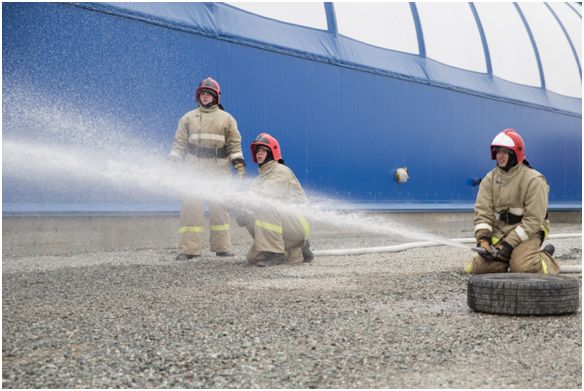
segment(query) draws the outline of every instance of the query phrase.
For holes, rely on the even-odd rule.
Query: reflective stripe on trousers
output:
[[[540,259],[542,271],[543,274],[549,274],[548,267],[545,261],[544,257],[541,256],[541,253],[540,255]]]
[[[308,239],[311,233],[311,229],[310,225],[307,220],[304,216],[299,216],[298,218],[303,227],[304,231],[304,236],[305,240]]]
[[[263,228],[267,230],[281,234],[283,233],[283,228],[280,226],[260,220],[255,220],[255,225],[258,227]],[[304,238],[307,239],[311,233],[311,229],[310,225],[305,217],[299,215],[298,219],[302,226],[304,231]]]
[[[280,226],[263,221],[259,220],[255,220],[255,226],[265,229],[269,231],[275,232],[279,234],[283,234],[283,230],[282,226]]]
[[[179,234],[186,233],[200,233],[204,232],[204,228],[200,226],[181,226],[180,228],[179,226],[178,232]]]

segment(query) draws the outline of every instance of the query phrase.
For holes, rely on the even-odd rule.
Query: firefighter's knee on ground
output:
[[[558,263],[550,256],[544,252],[540,251],[534,256],[527,260],[526,259],[512,260],[510,267],[510,272],[521,273],[529,273],[552,274],[558,274],[560,270]]]
[[[504,262],[495,261],[491,260],[487,260],[481,256],[477,256],[469,261],[464,265],[464,272],[468,274],[474,274],[497,273],[503,273],[508,271],[508,264]]]
[[[304,258],[303,258],[301,246],[296,246],[285,250],[286,251],[286,255],[288,259],[288,263],[291,264],[303,263],[304,262]]]
[[[537,262],[525,263],[526,262],[518,263],[512,263],[511,262],[509,271],[513,273],[536,273],[541,272],[542,268],[542,265],[540,261],[535,261]]]
[[[464,266],[464,272],[468,274],[473,274],[473,260],[469,260],[471,261],[467,261]]]

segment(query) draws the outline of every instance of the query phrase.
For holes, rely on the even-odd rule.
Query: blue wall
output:
[[[136,137],[153,139],[164,151],[169,149],[179,117],[193,107],[192,94],[201,78],[211,75],[221,83],[225,108],[237,118],[243,139],[245,159],[250,163],[248,144],[260,131],[268,131],[280,140],[286,160],[305,187],[373,208],[397,209],[410,208],[472,208],[477,189],[469,184],[469,179],[481,177],[494,166],[489,155],[489,143],[498,131],[508,127],[516,128],[526,141],[528,161],[546,176],[551,188],[550,199],[553,208],[580,207],[582,182],[581,114],[550,110],[491,98],[271,51],[65,4],[21,3],[3,3],[3,95],[24,82],[36,89],[70,97],[82,105],[133,121],[136,125]],[[25,200],[49,204],[55,200],[46,194],[31,194],[4,181],[3,207]],[[393,169],[408,166],[411,178],[405,185],[393,181]],[[67,203],[88,201],[73,193],[62,192],[59,201]],[[4,125],[4,138],[24,129]]]

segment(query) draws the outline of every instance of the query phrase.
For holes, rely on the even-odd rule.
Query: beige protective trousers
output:
[[[263,210],[258,210],[254,212],[254,218],[248,219],[246,226],[248,231],[254,240],[254,242],[247,255],[248,262],[252,264],[263,259],[260,253],[263,252],[282,253],[286,255],[290,264],[303,262],[302,247],[305,241],[309,238],[311,231],[309,223],[303,216],[280,212],[280,211],[267,208]]]
[[[541,240],[539,237],[534,237],[517,245],[512,252],[509,263],[496,261],[488,260],[478,255],[464,266],[465,272],[475,274],[513,272],[542,273],[540,274],[558,274],[560,269],[559,265],[552,256],[540,250]]]
[[[205,200],[191,198],[187,198],[182,201],[180,217],[179,236],[179,253],[190,255],[201,255],[203,249],[205,220],[204,213]],[[210,252],[230,252],[232,249],[232,244],[230,236],[230,218],[229,214],[221,205],[211,202],[207,202],[209,209]],[[210,161],[206,165],[211,169],[219,171],[220,175],[225,175],[226,181],[229,180],[229,163],[227,159],[220,159],[226,162],[220,162],[219,168]]]

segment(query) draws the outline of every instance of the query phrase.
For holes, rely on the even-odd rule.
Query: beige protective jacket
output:
[[[182,159],[187,155],[189,144],[195,147],[206,148],[224,148],[230,161],[232,161],[237,158],[243,159],[243,155],[241,149],[241,136],[238,130],[236,120],[228,113],[218,108],[216,104],[209,108],[199,107],[183,115],[179,121],[170,155],[174,158]]]
[[[513,247],[544,232],[546,236],[549,232],[549,222],[547,218],[548,199],[549,187],[543,175],[537,171],[523,164],[519,164],[506,172],[498,167],[488,173],[481,182],[474,209],[475,236],[477,240],[484,236],[492,236],[495,242],[503,239]],[[506,212],[522,217],[521,222],[514,224],[509,224],[499,219],[500,215]]]
[[[252,191],[267,197],[272,197],[282,201],[290,202],[298,204],[302,204],[307,202],[307,198],[303,189],[291,169],[284,165],[272,160],[259,167],[259,174],[254,180],[251,187]]]

